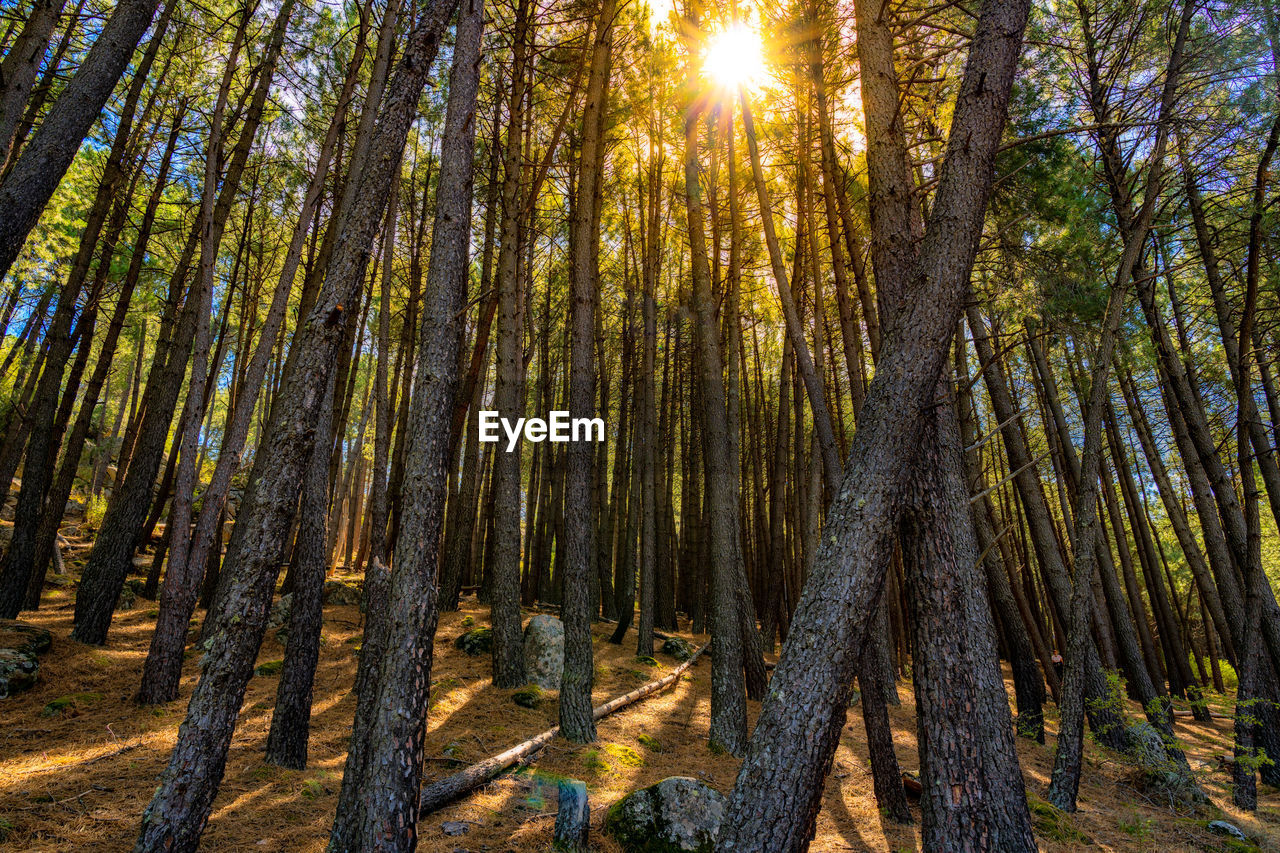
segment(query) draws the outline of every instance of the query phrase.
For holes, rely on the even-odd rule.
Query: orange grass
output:
[[[70,641],[73,591],[48,590],[41,610],[24,617],[53,631],[56,645],[41,660],[40,682],[32,691],[0,702],[0,817],[4,851],[123,851],[131,849],[141,815],[166,761],[197,674],[194,655],[189,655],[179,700],[153,709],[132,703],[155,616],[155,604],[141,599],[135,609],[118,612],[105,649]],[[605,853],[619,849],[598,832],[607,807],[627,792],[670,775],[692,775],[727,793],[732,784],[738,761],[707,750],[711,663],[701,659],[676,686],[600,722],[598,745],[581,747],[557,739],[531,765],[420,821],[421,851],[534,851],[549,848],[555,812],[555,780],[563,775],[585,780],[591,800],[594,844]],[[289,771],[266,764],[262,757],[278,678],[253,677],[203,846],[212,851],[323,851],[335,806],[356,699],[351,691],[362,624],[358,607],[326,607],[307,771]],[[555,693],[536,709],[521,708],[488,682],[489,659],[469,657],[451,646],[466,617],[487,625],[487,609],[466,598],[461,612],[441,615],[426,747],[428,781],[455,768],[446,758],[470,764],[555,724]],[[1224,849],[1201,825],[1218,811],[1181,816],[1132,787],[1130,767],[1090,746],[1079,812],[1066,820],[1098,850],[1159,851]],[[874,801],[860,712],[851,711],[826,789],[813,850],[918,850],[918,826],[897,826],[882,818]],[[657,669],[634,660],[634,633],[622,647],[606,642],[612,625],[598,625],[594,630],[597,704],[668,672],[677,662],[660,654]],[[1203,781],[1221,815],[1274,849],[1280,849],[1280,792],[1263,787],[1256,816],[1231,808],[1225,773],[1205,771]],[[1200,724],[1179,717],[1178,734],[1187,744],[1193,768],[1230,751],[1231,721]],[[904,683],[891,716],[903,769],[916,770],[913,691]],[[1028,789],[1042,797],[1052,765],[1052,708],[1049,747],[1019,739],[1020,756]],[[72,694],[99,694],[54,717],[41,714],[49,701]],[[269,633],[258,660],[281,659],[283,646]],[[444,821],[467,821],[471,830],[462,837],[446,837],[440,829]],[[1042,851],[1078,849],[1078,845],[1041,834]],[[752,723],[760,708],[749,702]]]

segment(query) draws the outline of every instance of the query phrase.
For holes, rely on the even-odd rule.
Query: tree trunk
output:
[[[317,436],[306,469],[301,498],[298,541],[293,560],[296,570],[285,651],[266,747],[266,762],[301,771],[306,768],[313,686],[321,636],[323,588],[328,568],[326,537],[330,443],[325,437],[330,434],[330,399],[321,405]],[[332,379],[325,394],[329,399],[334,395]]]
[[[159,0],[120,0],[74,76],[0,185],[0,208],[7,212],[0,226],[0,278],[6,273],[20,252],[28,234],[37,221],[128,64],[139,41],[149,26]]]
[[[0,70],[0,164],[4,163],[8,156],[18,122],[24,112],[40,66],[46,53],[51,35],[65,4],[65,0],[36,0],[15,42],[10,45]]]
[[[718,844],[719,849],[785,851],[804,850],[812,836],[824,781],[844,720],[850,683],[874,601],[882,590],[898,499],[919,444],[918,422],[932,402],[950,341],[962,309],[991,182],[993,156],[1001,134],[1029,6],[1020,0],[986,0],[982,7],[960,90],[931,220],[912,275],[901,280],[901,288],[913,291],[904,311],[885,331],[880,363],[851,446],[845,475],[829,511],[817,556],[759,718],[750,751],[741,768]]]
[[[1036,850],[1006,696],[998,664],[989,603],[986,598],[962,470],[961,445],[950,380],[944,377],[938,390],[938,398],[917,458],[902,522],[906,579],[911,605],[921,771],[922,840],[925,849],[980,851]]]
[[[745,752],[747,745],[744,671],[738,607],[735,592],[738,576],[734,563],[738,555],[737,542],[738,507],[734,504],[734,485],[729,465],[728,428],[721,352],[704,231],[704,213],[701,199],[699,141],[701,110],[693,106],[684,121],[684,184],[692,276],[693,305],[696,318],[698,366],[697,374],[703,413],[702,450],[707,478],[707,491],[711,541],[712,691],[710,746],[738,757]],[[691,56],[687,61],[691,92],[697,91],[697,64]],[[696,28],[699,17],[695,7],[690,9],[689,22]]]
[[[406,441],[406,482],[414,485],[405,492],[401,532],[396,545],[388,615],[388,633],[368,730],[365,768],[354,791],[363,804],[363,827],[344,849],[371,851],[414,850],[423,761],[423,745],[435,628],[438,615],[436,585],[448,482],[446,474],[451,442],[450,431],[458,373],[458,355],[468,279],[476,99],[479,85],[484,8],[478,0],[460,7],[441,153],[439,185],[425,292],[424,321],[418,335],[416,378]],[[365,736],[357,727],[352,739]]]
[[[305,463],[314,444],[315,430],[347,316],[346,306],[360,304],[365,265],[391,180],[441,38],[456,6],[456,0],[436,0],[422,8],[406,42],[406,48],[381,105],[366,167],[354,177],[353,204],[344,220],[323,286],[297,335],[293,367],[274,404],[269,429],[256,456],[251,481],[237,520],[223,573],[229,579],[221,613],[214,615],[213,641],[188,708],[187,719],[153,800],[146,811],[135,851],[195,851],[212,807],[236,720],[266,622],[268,607]]]
[[[571,224],[572,283],[571,288],[569,391],[568,407],[571,418],[593,418],[596,395],[595,329],[600,282],[595,264],[600,236],[595,225],[601,175],[596,164],[603,139],[616,1],[601,0],[597,13],[584,112],[577,184]],[[595,550],[591,487],[592,461],[596,452],[591,442],[571,442],[566,450],[564,602],[565,656],[559,699],[561,728],[567,739],[581,743],[595,741],[596,734],[590,703],[594,670],[591,631],[591,571]]]
[[[497,382],[493,403],[501,416],[513,423],[524,414],[525,379],[522,346],[525,321],[525,296],[518,267],[524,203],[521,188],[521,157],[526,91],[526,64],[531,25],[529,0],[520,0],[516,20],[512,79],[508,102],[508,123],[504,159],[504,180],[501,200],[503,213],[497,274],[499,297],[496,362]],[[491,603],[491,618],[493,633],[493,680],[496,687],[509,688],[524,685],[523,639],[519,606],[521,549],[521,443],[519,439],[513,448],[496,445],[491,500],[494,522]]]

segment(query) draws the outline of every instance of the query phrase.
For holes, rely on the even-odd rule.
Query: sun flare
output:
[[[752,88],[759,86],[767,74],[763,42],[759,31],[743,23],[736,23],[710,36],[704,56],[703,71],[705,76],[726,89],[736,89],[741,86]]]

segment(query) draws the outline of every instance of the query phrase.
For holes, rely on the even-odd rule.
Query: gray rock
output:
[[[541,614],[532,616],[524,630],[523,651],[527,681],[544,689],[559,690],[563,671],[564,657],[564,628],[560,620],[550,615]]]
[[[468,823],[461,821],[444,821],[441,827],[444,834],[448,836],[460,836],[469,832],[470,828]]]
[[[696,650],[693,644],[682,638],[678,637],[669,637],[663,643],[661,647],[661,652],[671,656],[682,662],[687,661],[692,657]]]
[[[8,698],[35,685],[39,668],[39,664],[34,654],[13,649],[0,649],[0,698]]]
[[[1188,766],[1171,755],[1161,735],[1149,721],[1142,720],[1129,725],[1127,731],[1130,743],[1129,754],[1142,771],[1142,783],[1145,790],[1161,792],[1177,800],[1193,803],[1206,801],[1205,794],[1191,774]]]
[[[1214,820],[1207,825],[1207,829],[1212,833],[1217,835],[1230,837],[1238,841],[1250,844],[1250,840],[1244,832],[1232,824],[1221,820]]]
[[[338,580],[327,580],[324,584],[322,596],[324,605],[341,606],[359,605],[361,598],[361,588],[354,584]]]
[[[39,655],[50,649],[52,645],[52,634],[44,628],[15,620],[9,619],[0,619],[0,648],[13,650],[30,655]]]
[[[277,638],[282,644],[287,640],[291,615],[292,593],[281,596],[273,605],[268,617],[267,630],[274,631]]]
[[[632,793],[616,803],[609,809],[604,825],[604,832],[616,840],[627,853],[710,853],[727,809],[727,799],[714,789],[694,779],[686,777],[669,777],[649,787]]]
[[[455,647],[472,656],[476,656],[492,652],[493,644],[492,628],[487,627],[480,627],[466,632],[455,639],[454,643]]]

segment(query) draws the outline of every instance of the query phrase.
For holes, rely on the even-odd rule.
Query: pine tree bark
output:
[[[572,242],[569,389],[568,407],[571,418],[593,418],[596,393],[595,328],[600,284],[594,259],[598,250],[599,231],[594,228],[601,176],[597,164],[603,140],[616,0],[601,0],[597,13],[583,117],[578,175],[570,238]],[[594,741],[596,736],[591,697],[594,668],[590,627],[592,618],[591,579],[595,551],[591,480],[595,448],[589,442],[571,442],[566,450],[565,513],[565,563],[563,620],[565,631],[565,659],[559,698],[561,731],[568,740],[581,743]]]
[[[80,410],[67,442],[65,457],[54,483],[37,531],[34,555],[27,589],[26,606],[31,609],[37,608],[48,566],[56,548],[57,531],[62,521],[64,508],[72,490],[83,445],[89,433],[96,404],[110,373],[114,356],[135,288],[140,277],[159,203],[165,188],[185,109],[180,107],[175,114],[157,175],[135,237],[130,263],[121,286],[107,332],[99,346],[98,360],[85,391]],[[99,276],[105,275],[108,264],[103,263],[98,272]]]
[[[493,402],[501,417],[513,423],[524,414],[525,385],[523,351],[525,301],[519,267],[524,202],[521,191],[524,114],[526,107],[526,65],[531,25],[530,0],[520,0],[516,18],[512,79],[508,100],[508,123],[504,157],[504,178],[501,201],[503,210],[497,276],[499,296],[496,361],[497,383]],[[493,679],[496,687],[518,687],[525,682],[521,617],[519,608],[521,540],[520,498],[521,486],[521,444],[518,440],[514,448],[499,446],[495,453],[491,501],[494,520],[491,615],[493,633]]]
[[[187,718],[153,800],[145,812],[136,851],[194,851],[208,819],[225,764],[226,754],[262,634],[287,530],[300,490],[302,471],[315,438],[315,429],[350,305],[360,305],[366,261],[391,182],[391,171],[399,160],[423,87],[457,0],[436,0],[421,8],[381,105],[365,168],[354,177],[353,204],[342,225],[324,283],[296,338],[294,364],[275,402],[267,433],[259,449],[222,573],[229,579],[221,613],[216,614],[204,670],[189,704]]]
[[[4,163],[8,157],[18,123],[24,112],[55,26],[65,4],[65,0],[36,0],[16,40],[10,45],[0,70],[0,164]]]
[[[1006,568],[1002,566],[998,538],[1002,538],[1009,529],[995,533],[985,477],[980,460],[973,452],[977,438],[971,397],[966,393],[959,393],[957,401],[957,418],[961,433],[961,444],[967,449],[962,455],[968,494],[983,497],[971,503],[972,523],[981,562],[986,578],[986,589],[1000,621],[1008,650],[1014,684],[1017,715],[1015,726],[1017,734],[1045,744],[1043,706],[1045,699],[1045,683],[1028,628],[1013,593]],[[969,388],[969,380],[962,347],[959,351],[956,363],[960,389]]]
[[[459,8],[445,128],[441,143],[440,172],[422,325],[418,335],[416,379],[406,438],[405,491],[400,535],[397,541],[389,602],[387,641],[376,687],[375,711],[367,735],[367,758],[357,794],[364,805],[359,844],[332,850],[412,851],[417,843],[417,821],[423,764],[423,749],[434,635],[438,616],[436,583],[440,560],[451,441],[450,431],[458,376],[458,356],[468,280],[476,100],[479,85],[484,8],[480,0],[471,0]],[[357,728],[352,739],[364,734]]]
[[[326,391],[327,401],[321,405],[316,439],[306,468],[299,510],[299,526],[293,562],[296,568],[285,651],[264,757],[268,763],[296,770],[306,769],[313,686],[319,651],[322,623],[323,588],[328,568],[326,541],[328,513],[328,477],[329,473],[331,400],[334,391],[332,379]]]
[[[168,441],[169,424],[181,389],[200,317],[200,300],[189,293],[174,324],[169,325],[170,341],[162,331],[142,404],[144,412],[124,483],[114,493],[86,566],[76,598],[74,637],[84,643],[105,644],[113,611],[140,533],[144,525],[161,458]],[[263,115],[272,75],[261,74],[247,104],[239,136],[231,154],[213,209],[211,239],[219,240],[233,205]],[[201,228],[199,222],[192,228],[170,280],[170,293],[176,297],[189,271]],[[166,488],[162,487],[157,502],[163,504]]]
[[[932,213],[912,274],[896,284],[909,296],[903,312],[886,325],[880,361],[852,441],[845,476],[832,503],[817,556],[760,715],[749,753],[740,769],[717,850],[767,850],[776,853],[806,849],[812,837],[822,789],[844,719],[850,683],[869,620],[870,609],[883,586],[897,506],[919,441],[918,422],[932,403],[949,344],[962,309],[992,177],[992,161],[1003,127],[1029,6],[1017,0],[985,0],[972,39]]]
[[[94,122],[98,117],[129,62],[138,43],[150,24],[160,0],[120,0],[74,76],[0,185],[0,208],[7,212],[0,224],[0,277],[7,273]]]
[[[692,292],[697,344],[697,381],[701,394],[703,420],[702,441],[711,536],[712,698],[710,729],[710,746],[736,756],[743,754],[747,746],[745,688],[738,604],[735,591],[739,577],[733,562],[738,558],[737,539],[738,509],[734,502],[734,481],[729,465],[728,428],[719,331],[715,316],[707,251],[700,179],[699,135],[701,128],[701,110],[691,104],[684,120],[684,188],[692,273]],[[690,55],[688,62],[691,92],[697,92],[697,64]],[[698,25],[698,11],[691,6],[687,20],[695,29]]]
[[[913,674],[917,699],[922,790],[922,839],[924,849],[1036,851],[1005,691],[998,664],[990,606],[985,593],[969,508],[969,494],[962,472],[962,450],[951,382],[944,378],[917,457],[902,521],[908,601],[912,604]]]

